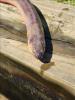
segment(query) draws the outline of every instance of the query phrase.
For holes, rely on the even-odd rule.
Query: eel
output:
[[[0,0],[0,3],[3,3],[11,5],[17,7],[21,14],[27,29],[27,33],[28,45],[29,49],[34,56],[38,59],[41,60],[43,57],[45,50],[46,45],[45,41],[44,30],[39,16],[36,10],[32,4],[29,0]]]

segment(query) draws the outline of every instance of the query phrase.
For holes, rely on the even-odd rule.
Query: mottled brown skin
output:
[[[40,20],[39,16],[33,6],[29,0],[0,0],[1,3],[7,3],[13,5],[17,7],[21,13],[21,14],[24,19],[27,29],[28,44],[30,50],[33,54],[33,56],[34,54],[36,58],[41,59],[42,58],[45,51],[45,41],[43,28]]]

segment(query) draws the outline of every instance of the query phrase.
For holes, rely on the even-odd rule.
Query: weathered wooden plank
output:
[[[75,98],[65,90],[62,88],[58,86],[57,85],[50,82],[48,82],[36,74],[36,73],[25,67],[23,69],[23,65],[20,64],[16,62],[11,59],[8,58],[8,57],[1,54],[0,55],[0,92],[3,91],[2,93],[3,93],[8,97],[15,100],[16,95],[17,95],[17,99],[19,100],[21,97],[21,99],[23,98],[25,100],[29,100],[26,97],[26,95],[30,95],[27,97],[32,98],[30,97],[34,98],[31,100],[34,100],[38,98],[38,97],[42,99],[43,100],[47,100],[48,97],[49,99],[50,100],[50,96],[51,98],[51,100],[53,100],[53,98],[55,99],[59,99],[57,100],[61,99],[66,100],[64,99],[72,100],[70,99]],[[14,94],[13,92],[15,91],[16,93]],[[30,91],[29,93],[25,91]],[[9,91],[10,91],[10,93],[6,92]],[[25,93],[24,95],[23,97],[23,93]],[[16,87],[13,86],[15,85]],[[19,68],[20,66],[20,70]],[[48,95],[49,93],[49,97]],[[31,88],[28,88],[29,87]],[[37,95],[38,94],[40,95]],[[43,94],[45,95],[42,95]]]
[[[7,94],[8,94],[9,98],[16,100],[15,99],[16,96],[18,100],[23,100],[21,99],[29,100],[31,97],[31,100],[34,100],[40,98],[43,100],[51,100],[52,98],[52,94],[53,96],[54,94],[55,98],[60,98],[59,96],[55,96],[56,95],[59,93],[57,92],[58,90],[56,92],[54,88],[53,90],[53,87],[48,87],[48,84],[47,87],[44,81],[44,83],[40,81],[36,77],[35,79],[36,75],[37,74],[35,74],[29,70],[25,68],[24,70],[18,68],[18,67],[22,67],[24,66],[20,64],[16,62],[15,62],[12,60],[3,55],[0,55],[0,60],[1,58],[0,63],[0,90],[1,92],[3,89],[3,93]],[[8,93],[6,93],[6,91],[10,91],[9,95]],[[49,96],[46,94],[47,93],[49,93]],[[3,84],[2,83],[1,85],[2,81],[4,81]],[[29,98],[26,98],[26,94],[27,96]],[[8,82],[9,86],[7,84]],[[4,80],[1,79],[3,78]],[[51,91],[51,96],[50,94]],[[46,89],[46,93],[45,92]],[[15,91],[15,95],[14,93]],[[11,98],[12,97],[14,98]]]
[[[38,60],[31,54],[29,52],[26,45],[25,44],[25,43],[20,42],[8,39],[1,38],[0,41],[1,48],[0,49],[0,53],[1,53],[7,56],[15,61],[19,62],[19,63],[24,65],[25,66],[26,66],[38,74],[45,79],[49,81],[51,81],[58,84],[70,92],[74,95],[75,95],[75,58],[68,57],[68,60],[67,57],[65,57],[57,55],[53,55],[53,57],[51,61],[51,63],[45,64],[44,64]]]
[[[35,5],[40,9],[44,16],[48,24],[51,34],[53,39],[56,39],[64,41],[73,42],[73,41],[75,38],[75,33],[74,35],[75,31],[75,7],[71,6],[66,4],[58,3],[52,0],[43,0],[43,3],[42,0],[36,0],[38,1],[32,0],[31,0],[34,5]],[[66,7],[68,10],[65,10]]]
[[[49,29],[51,33],[52,39],[63,41],[73,44],[75,47],[75,33],[74,35],[75,31],[75,7],[73,7],[69,5],[58,3],[51,0],[43,0],[43,3],[42,0],[34,1],[36,0],[31,0],[34,5],[36,5],[37,9],[38,7],[39,9],[42,13],[45,18],[45,20],[46,20],[49,27]],[[0,4],[0,20],[1,18],[0,22],[1,24],[10,25],[15,28],[16,28],[16,30],[24,32],[26,30],[22,30],[24,29],[23,26],[24,25],[25,27],[25,24],[23,22],[22,16],[21,16],[19,11],[14,7],[2,4]],[[13,24],[17,24],[16,25],[16,27],[13,26]],[[65,10],[66,7],[69,10]],[[4,17],[7,15],[9,17]],[[15,19],[16,19],[16,23],[15,23]],[[20,24],[21,22],[22,26]],[[39,15],[41,16],[40,13]],[[5,22],[2,21],[4,20]],[[8,24],[7,22],[8,20]],[[12,25],[11,23],[12,22]],[[46,25],[45,26],[46,28]]]
[[[48,82],[42,78],[37,74],[31,70],[16,62],[11,59],[8,58],[8,57],[1,54],[0,55],[0,91],[3,91],[4,94],[8,94],[8,95],[6,96],[15,100],[16,94],[18,99],[19,96],[19,99],[17,100],[20,100],[21,97],[21,99],[24,98],[25,100],[29,100],[26,97],[27,94],[29,98],[34,98],[30,100],[34,100],[36,99],[40,100],[37,98],[41,98],[41,100],[50,100],[51,97],[51,100],[53,100],[53,98],[55,99],[59,99],[57,100],[61,99],[65,100],[66,99],[70,100],[74,97],[72,95],[62,88],[58,86],[57,85],[50,82]],[[9,95],[8,92],[6,91],[10,91]],[[13,92],[15,91],[16,93],[14,94]],[[30,91],[31,92],[26,92],[26,91]],[[9,87],[8,85],[9,83]],[[14,87],[15,85],[15,89]],[[2,83],[4,84],[1,84]],[[15,97],[12,97],[13,96]]]
[[[27,40],[26,32],[26,28],[23,22],[23,18],[22,20],[21,17],[18,12],[16,8],[14,8],[11,6],[0,4],[1,5],[0,8],[1,13],[0,20],[1,18],[0,23],[0,37],[10,38],[16,40],[23,41],[21,42],[26,42]],[[60,42],[59,38],[60,39],[58,35],[57,35],[59,39],[57,39],[53,40],[53,53],[55,53],[61,55],[59,54],[64,55],[69,55],[74,57],[75,55],[74,50],[75,52],[75,48],[74,44],[75,42],[69,42],[67,38],[67,41],[65,42],[64,43],[62,38]],[[5,17],[6,14],[8,17]],[[46,16],[45,19],[47,20]],[[2,12],[3,10],[4,14]],[[48,28],[44,29],[47,30],[47,29]],[[45,34],[47,34],[46,31]],[[53,33],[54,32],[50,33],[53,34]],[[53,38],[53,37],[54,36],[50,37]],[[41,0],[40,2],[42,3]],[[55,29],[54,25],[53,26]],[[45,25],[44,28],[46,27]],[[50,42],[49,45],[50,47]],[[16,22],[15,20],[16,18]],[[70,35],[69,33],[68,35]],[[65,35],[64,36],[65,38]]]
[[[13,7],[10,5],[9,6],[4,4],[1,4],[0,2],[0,37],[3,37],[10,38],[22,41],[25,41],[26,36],[27,38],[26,33],[26,27],[24,22],[23,24],[23,20],[21,16],[17,10],[17,9]],[[9,17],[6,17],[7,16]]]

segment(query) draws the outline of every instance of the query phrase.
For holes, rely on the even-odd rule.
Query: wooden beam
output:
[[[31,54],[29,53],[26,45],[24,45],[26,44],[18,41],[13,41],[15,40],[1,38],[0,41],[1,48],[0,49],[0,53],[1,53],[7,56],[17,62],[32,70],[38,74],[46,80],[51,81],[54,83],[59,84],[57,85],[61,86],[70,92],[74,95],[75,95],[75,66],[74,68],[75,64],[75,58],[68,57],[68,59],[67,58],[67,57],[60,56],[56,55],[53,55],[51,62],[47,64],[44,64],[38,60]],[[69,59],[69,62],[68,60]]]

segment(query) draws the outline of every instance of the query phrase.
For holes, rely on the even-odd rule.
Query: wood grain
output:
[[[36,0],[31,0],[34,5],[36,5],[36,8],[37,6],[40,11],[41,11],[45,18],[49,27],[49,29],[51,33],[52,39],[55,39],[63,41],[67,42],[66,41],[74,44],[75,46],[74,42],[75,44],[74,40],[75,42],[75,33],[74,35],[75,31],[75,7],[71,6],[66,4],[58,3],[52,0],[43,0],[43,3],[42,0],[34,1]],[[66,8],[69,10],[64,10]]]
[[[1,50],[0,48],[0,53],[1,53],[7,56],[17,62],[19,62],[19,63],[24,65],[25,66],[26,66],[38,74],[45,79],[49,81],[51,81],[57,84],[58,84],[70,92],[74,95],[75,95],[75,66],[74,68],[75,64],[75,59],[70,57],[69,56],[67,60],[67,57],[65,57],[57,55],[53,55],[53,57],[51,61],[51,63],[45,64],[44,64],[38,60],[31,54],[29,53],[27,48],[25,44],[25,43],[20,42],[8,39],[1,38],[0,40]],[[69,58],[69,62],[68,60]]]
[[[71,7],[67,5],[61,4],[59,2],[58,6],[57,6],[56,2],[48,1],[47,0],[48,4],[44,3],[47,1],[44,0],[43,2],[40,0],[41,1],[36,1],[32,0],[32,4],[33,2],[39,9],[45,18],[46,22],[47,22],[47,26],[46,24],[46,23],[42,23],[44,24],[44,28],[46,28],[45,30],[47,30],[49,27],[50,34],[52,39],[53,49],[53,53],[60,55],[60,54],[64,56],[64,55],[68,56],[67,55],[75,57],[75,35],[74,37],[75,30],[74,26],[75,26],[74,24],[75,20],[74,22],[75,17],[74,12],[74,7]],[[0,37],[13,38],[11,39],[18,40],[24,42],[28,41],[27,40],[27,34],[26,34],[27,32],[26,27],[24,21],[21,16],[18,10],[14,7],[2,4],[0,4],[0,13],[1,11],[0,16]],[[58,17],[57,19],[57,17],[59,14],[59,9],[61,14],[62,10],[64,15],[64,16],[61,17],[63,18]],[[62,28],[60,24],[60,27],[58,27],[61,19],[62,19],[62,23],[61,24],[63,23],[64,26]],[[69,11],[65,12],[64,10],[63,12],[63,8],[65,8],[65,7],[69,8]],[[55,13],[55,8],[58,11],[56,12]],[[48,6],[48,10],[46,7],[44,6]],[[54,30],[57,30],[57,32],[54,32]],[[45,31],[45,34],[49,33]],[[70,26],[68,29],[67,25]],[[63,35],[62,32],[60,30],[64,31],[63,32]],[[48,36],[47,38],[50,40],[50,39]],[[48,11],[44,11],[44,9],[46,10]],[[7,16],[9,17],[5,17],[5,15]],[[70,21],[69,19],[70,19],[72,20]],[[41,20],[42,22],[44,21],[42,20]],[[48,28],[45,27],[47,27],[48,24]],[[65,27],[65,32],[64,30]],[[68,34],[66,33],[69,32]],[[51,8],[51,12],[50,10]],[[2,12],[3,10],[3,14]],[[70,18],[68,17],[72,17]],[[16,18],[16,22],[15,20]],[[15,27],[14,25],[15,23]],[[52,17],[53,16],[55,17]],[[65,22],[66,21],[68,22]],[[56,23],[58,24],[55,24]]]
[[[0,5],[0,52],[1,54],[6,56],[16,62],[19,63],[24,66],[23,68],[25,69],[26,67],[30,69],[43,78],[48,81],[50,81],[64,88],[68,91],[73,95],[75,96],[75,33],[74,35],[75,31],[75,11],[74,7],[68,5],[60,4],[62,3],[57,4],[49,0],[43,0],[43,3],[42,0],[34,1],[36,0],[31,0],[40,10],[45,18],[45,19],[47,22],[51,36],[52,40],[53,49],[51,61],[50,63],[45,64],[38,60],[29,52],[27,44],[26,27],[20,14],[17,9],[7,5],[1,4]],[[63,10],[64,8],[68,8],[69,10],[67,11]],[[46,26],[47,25],[43,26],[46,27]],[[49,39],[48,36],[47,39]],[[61,23],[60,25],[58,24]],[[15,20],[16,18],[16,22]],[[14,25],[15,23],[15,27]],[[49,56],[48,54],[47,56]],[[9,17],[6,17],[7,16]]]

